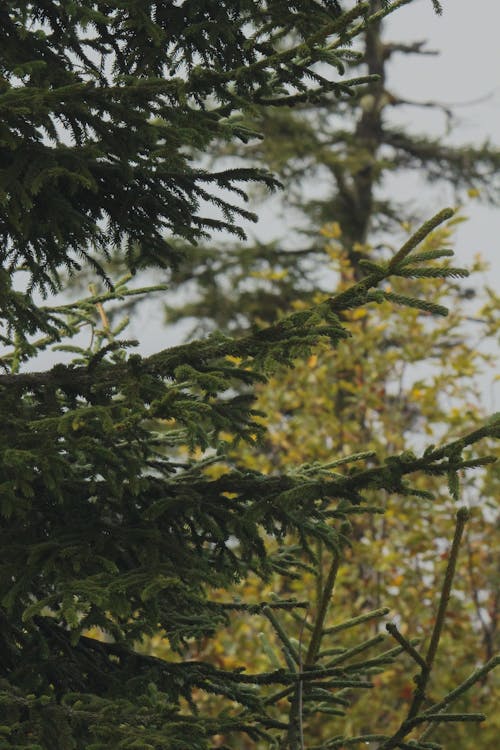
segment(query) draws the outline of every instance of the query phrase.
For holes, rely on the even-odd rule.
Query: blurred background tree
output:
[[[354,71],[379,75],[379,81],[358,88],[354,96],[340,100],[299,104],[292,109],[270,108],[256,110],[264,138],[249,145],[248,150],[220,143],[212,157],[219,159],[225,155],[234,159],[256,158],[276,173],[285,186],[285,192],[273,198],[271,205],[283,220],[281,237],[269,243],[202,245],[187,254],[172,282],[182,302],[177,308],[174,302],[167,308],[168,323],[192,317],[196,325],[211,330],[215,325],[232,329],[246,325],[254,312],[263,320],[274,319],[299,296],[311,294],[319,288],[329,291],[336,276],[324,272],[324,248],[319,230],[326,225],[342,234],[342,244],[358,278],[362,273],[358,263],[368,249],[371,257],[382,253],[413,224],[429,214],[436,199],[435,188],[452,188],[458,205],[469,197],[496,205],[500,187],[500,150],[487,142],[480,145],[454,143],[454,108],[432,101],[416,102],[388,88],[389,66],[402,55],[418,58],[439,54],[427,48],[424,40],[407,45],[385,40],[381,23],[372,25],[363,38],[349,50]],[[438,139],[394,124],[392,113],[412,112],[419,108],[435,111],[443,116],[443,134]],[[387,196],[386,186],[388,178],[418,175],[422,189],[409,204]],[[264,217],[269,216],[269,198],[260,192]],[[383,6],[380,0],[371,2],[372,11]],[[259,192],[253,194],[259,209]],[[280,229],[276,220],[271,229]],[[198,286],[193,285],[193,270]],[[473,288],[463,293],[473,295]],[[194,300],[186,306],[186,298]]]

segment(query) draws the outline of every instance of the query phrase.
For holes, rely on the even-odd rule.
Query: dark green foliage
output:
[[[342,312],[388,295],[377,286],[387,278],[409,273],[443,276],[451,271],[412,254],[419,241],[450,214],[440,213],[389,264],[373,270],[350,290],[237,339],[217,333],[205,340],[144,356],[128,355],[118,327],[111,328],[102,304],[136,295],[123,278],[112,291],[58,306],[41,305],[31,293],[59,290],[62,270],[74,273],[86,263],[99,272],[113,249],[130,268],[173,263],[177,255],[168,235],[193,240],[222,227],[241,235],[237,221],[247,211],[220,198],[220,187],[244,197],[238,183],[253,180],[274,188],[276,180],[260,169],[240,168],[211,173],[194,166],[192,151],[203,152],[213,138],[247,140],[250,131],[231,115],[266,102],[333,92],[343,95],[350,87],[319,75],[311,66],[330,57],[324,39],[349,40],[362,28],[370,5],[362,3],[343,14],[337,2],[225,2],[141,3],[128,2],[75,2],[2,3],[0,58],[2,70],[0,159],[2,194],[1,315],[5,345],[0,378],[0,747],[103,750],[107,748],[208,748],[214,735],[242,731],[255,740],[289,728],[273,718],[268,689],[294,691],[299,683],[312,700],[330,701],[332,690],[350,687],[369,688],[370,669],[389,657],[301,673],[291,668],[253,675],[250,664],[229,672],[181,656],[192,639],[210,637],[238,605],[276,620],[272,602],[253,606],[210,599],[212,589],[223,589],[252,572],[265,579],[274,569],[293,573],[299,563],[290,550],[267,554],[266,538],[282,541],[293,532],[306,552],[315,539],[334,551],[344,546],[347,517],[371,487],[405,493],[415,492],[406,477],[417,471],[453,476],[464,465],[461,452],[484,437],[498,434],[498,419],[454,443],[419,457],[397,456],[374,467],[337,474],[319,466],[275,477],[239,469],[225,453],[238,440],[256,441],[263,429],[253,405],[251,387],[275,367],[308,353],[319,340],[335,342],[350,335],[341,320]],[[75,360],[43,372],[19,370],[35,353],[88,327],[93,331],[90,346],[67,345]],[[140,639],[163,630],[179,660],[167,661],[141,654]],[[196,706],[200,693],[227,698],[227,710],[213,718]],[[203,201],[221,210],[220,218],[204,217]],[[347,661],[364,648],[344,654]],[[287,600],[274,608],[291,608]]]
[[[226,229],[241,235],[238,217],[254,218],[247,210],[221,197],[220,188],[245,198],[239,183],[260,180],[273,189],[277,181],[262,170],[239,168],[210,173],[191,164],[189,150],[205,151],[213,138],[247,140],[252,133],[229,116],[236,110],[288,86],[300,92],[307,89],[311,80],[318,91],[347,87],[317,75],[310,67],[321,55],[321,45],[327,35],[347,27],[348,19],[339,18],[337,4],[308,2],[290,6],[282,3],[237,2],[186,2],[179,5],[151,3],[6,3],[0,9],[1,82],[2,206],[0,220],[3,262],[8,285],[9,271],[19,266],[30,271],[30,287],[57,288],[61,268],[78,270],[81,259],[92,260],[96,269],[113,246],[119,247],[131,267],[153,263],[170,264],[177,258],[168,241],[168,233],[193,241],[215,229]],[[293,30],[298,44],[275,49],[282,35]],[[205,215],[202,204],[211,202],[219,211],[219,218]],[[254,38],[250,24],[256,22],[258,31]]]

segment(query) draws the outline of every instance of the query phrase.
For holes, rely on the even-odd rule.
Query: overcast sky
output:
[[[440,18],[434,14],[430,0],[417,0],[395,12],[386,23],[387,36],[402,41],[428,39],[428,48],[440,50],[440,57],[399,56],[390,72],[389,86],[406,97],[423,101],[432,100],[453,104],[464,103],[454,108],[457,121],[453,134],[453,141],[480,144],[487,138],[500,147],[500,0],[443,0],[444,13]],[[492,278],[500,287],[500,207],[481,206],[477,201],[470,201],[464,209],[471,220],[462,225],[458,233],[457,253],[462,264],[478,250],[492,265]],[[430,117],[425,110],[412,109],[412,129],[442,133],[442,120]],[[445,205],[452,197],[443,193],[443,201]]]

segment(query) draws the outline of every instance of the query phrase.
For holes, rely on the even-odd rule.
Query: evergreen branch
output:
[[[310,61],[314,62],[312,55],[312,50],[327,37],[340,32],[341,39],[345,39],[344,30],[357,18],[365,13],[370,3],[365,1],[357,5],[337,18],[325,24],[318,30],[296,45],[280,51],[276,51],[252,63],[225,71],[203,70],[197,69],[192,77],[190,85],[193,91],[199,90],[200,82],[206,79],[212,84],[216,81],[230,81],[253,77],[260,71],[271,68],[275,69],[284,64],[293,62],[305,67]],[[188,85],[185,89],[190,90]]]
[[[246,685],[268,685],[279,684],[292,687],[301,681],[311,682],[333,677],[329,682],[332,686],[342,688],[356,687],[371,688],[372,684],[362,680],[344,679],[342,670],[335,668],[321,668],[295,672],[279,669],[269,672],[247,674],[243,667],[230,671],[217,668],[207,662],[199,661],[190,661],[181,664],[132,650],[122,644],[103,641],[83,635],[79,637],[76,649],[71,643],[71,634],[64,628],[52,622],[47,617],[35,616],[34,623],[46,634],[57,639],[68,655],[74,654],[77,661],[79,657],[103,659],[102,668],[106,670],[119,669],[119,661],[137,674],[151,670],[169,680],[180,678],[195,685],[213,692],[211,685],[216,686],[225,682]]]
[[[454,465],[455,470],[462,469],[474,469],[478,468],[495,463],[498,459],[494,456],[484,456],[466,460],[460,461]]]
[[[474,671],[470,676],[454,689],[447,694],[442,700],[434,704],[426,711],[423,712],[422,716],[426,716],[429,712],[434,716],[433,723],[428,726],[420,736],[419,741],[426,739],[436,729],[439,722],[440,712],[445,710],[455,701],[461,697],[474,685],[478,682],[483,680],[490,672],[500,666],[500,654],[492,658],[481,667]]]
[[[333,553],[327,577],[323,588],[310,639],[304,662],[307,667],[312,667],[316,662],[319,653],[324,632],[325,621],[328,611],[341,559],[340,551],[336,549]]]
[[[470,676],[448,694],[440,701],[432,705],[427,711],[437,714],[442,710],[450,706],[451,703],[458,699],[477,682],[483,680],[486,675],[493,670],[500,666],[500,654],[493,657],[481,667],[472,672]]]
[[[417,307],[436,314],[444,314],[445,309],[424,300],[416,300],[380,290],[370,293],[370,289],[377,286],[381,280],[394,273],[398,274],[399,264],[434,229],[453,214],[450,209],[445,209],[423,225],[403,246],[385,268],[375,271],[345,291],[306,311],[291,314],[286,318],[255,333],[236,339],[219,337],[171,348],[140,360],[140,371],[163,377],[172,377],[178,367],[188,362],[193,367],[206,366],[210,360],[231,356],[257,357],[270,352],[281,343],[286,343],[288,350],[295,345],[312,345],[322,336],[327,335],[334,340],[348,336],[344,327],[334,320],[329,326],[310,325],[318,314],[332,314],[373,301],[386,299]],[[64,387],[66,383],[87,389],[93,385],[97,374],[102,383],[116,384],[130,373],[129,365],[121,363],[107,364],[91,378],[86,368],[80,368],[59,366],[50,372],[38,373],[0,374],[0,385],[14,384],[16,388]],[[295,338],[296,330],[301,330],[301,334]]]
[[[321,466],[322,469],[328,470],[336,467],[354,462],[367,460],[376,457],[376,451],[362,451],[345,456],[323,464]]]
[[[336,81],[325,81],[321,87],[315,89],[311,89],[301,93],[282,96],[277,96],[272,98],[266,97],[255,97],[255,103],[262,106],[283,106],[292,107],[302,104],[321,104],[329,100],[325,97],[330,93],[334,92],[337,96],[341,93],[353,96],[355,92],[352,90],[356,87],[366,84],[372,83],[378,80],[378,76],[370,75],[360,76],[340,82]]]
[[[141,296],[159,291],[164,291],[168,289],[168,285],[164,284],[159,284],[133,289],[114,289],[108,292],[99,294],[94,294],[72,303],[67,303],[55,306],[41,306],[40,310],[44,312],[70,314],[81,308],[85,308],[111,301],[120,301],[128,297]],[[133,277],[129,275],[124,281],[128,280]]]
[[[467,508],[461,507],[456,514],[456,528],[450,551],[436,618],[427,652],[425,658],[426,668],[419,683],[414,705],[410,709],[409,718],[417,714],[424,699],[426,686],[432,670],[442,631],[444,627],[446,614],[452,587],[461,541],[466,524],[469,518],[469,512]]]
[[[390,612],[389,608],[385,607],[383,608],[379,608],[362,614],[331,627],[325,628],[324,633],[329,635],[331,634],[340,632],[346,629],[349,629],[372,619],[382,617],[386,615]]]
[[[362,642],[351,648],[344,651],[344,652],[327,662],[326,668],[330,668],[337,665],[354,656],[380,643],[385,640],[384,634],[379,634]],[[326,630],[322,632],[325,634]]]
[[[344,44],[357,36],[369,25],[380,23],[383,19],[385,17],[399,8],[413,1],[411,0],[396,0],[390,4],[388,3],[384,3],[383,7],[369,15],[367,14],[363,22],[352,27],[350,31],[344,34],[336,41],[328,46],[328,49],[336,49],[342,44]],[[363,3],[367,10],[370,10],[370,3]]]
[[[414,647],[400,632],[394,623],[389,623],[385,625],[387,630],[403,648],[414,660],[422,669],[426,669],[426,663],[419,653]]]
[[[450,462],[447,456],[455,455],[465,448],[488,436],[496,436],[499,431],[498,420],[494,420],[452,442],[427,452],[420,458],[406,456],[405,453],[389,458],[384,465],[362,470],[336,478],[305,481],[289,475],[273,476],[236,472],[226,474],[215,480],[199,477],[190,477],[189,482],[194,494],[194,503],[198,497],[222,497],[224,493],[236,493],[244,503],[247,498],[256,496],[261,498],[261,502],[266,503],[274,496],[286,497],[289,502],[298,503],[326,497],[351,499],[351,492],[364,489],[384,487],[393,492],[399,492],[402,476],[420,471],[431,474],[445,474],[456,467],[456,459]],[[182,481],[161,479],[157,487],[152,482],[149,491],[152,504],[157,496],[162,497],[167,486],[169,496],[175,497],[177,493],[182,493]],[[333,632],[344,627],[342,623],[333,627]],[[372,612],[360,617],[373,617]],[[94,490],[99,493],[99,484]]]
[[[445,317],[448,315],[448,309],[445,307],[429,301],[425,299],[420,299],[392,292],[382,291],[382,295],[385,300],[393,303],[420,310],[429,314]],[[373,301],[377,301],[376,296]]]
[[[417,253],[412,253],[401,261],[400,262],[400,267],[404,267],[408,264],[416,264],[440,259],[444,257],[454,257],[454,251],[450,249],[442,248],[419,252]]]
[[[264,701],[264,705],[267,706],[276,704],[276,703],[295,692],[296,688],[293,684],[275,693],[268,697]]]
[[[398,273],[400,262],[405,260],[414,249],[434,230],[441,224],[453,217],[454,213],[452,209],[448,208],[442,210],[426,222],[407,240],[396,254],[392,258],[389,262],[388,267],[389,271]]]
[[[470,272],[466,269],[451,267],[453,268],[439,267],[412,267],[407,265],[397,271],[397,275],[401,277],[412,278],[467,278]],[[411,258],[407,258],[410,262]]]
[[[283,645],[286,650],[292,658],[295,663],[300,667],[301,661],[300,657],[297,651],[290,641],[290,640],[286,632],[270,608],[264,607],[262,611],[263,613],[271,623]]]

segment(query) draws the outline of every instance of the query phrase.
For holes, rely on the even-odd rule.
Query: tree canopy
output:
[[[279,367],[308,356],[317,344],[337,345],[349,337],[349,311],[389,301],[444,315],[440,303],[391,290],[388,279],[464,277],[466,272],[447,263],[449,252],[440,248],[420,252],[419,244],[454,213],[446,208],[427,221],[385,262],[365,262],[365,275],[343,290],[234,338],[222,332],[145,357],[127,352],[131,344],[110,328],[104,305],[145,291],[129,287],[129,278],[111,284],[104,265],[114,251],[130,271],[178,261],[177,237],[195,242],[216,228],[241,234],[243,183],[258,180],[273,190],[277,178],[254,166],[216,171],[198,166],[194,156],[216,139],[246,141],[257,136],[245,119],[253,107],[282,107],[349,94],[371,77],[341,78],[353,38],[405,2],[357,3],[346,9],[339,2],[204,2],[154,3],[50,2],[4,3],[0,9],[1,110],[2,343],[0,462],[0,568],[1,740],[6,748],[203,748],[212,746],[217,736],[238,733],[290,748],[301,748],[303,704],[319,711],[325,694],[342,704],[341,690],[371,688],[370,677],[395,651],[359,663],[355,647],[337,664],[316,664],[324,622],[320,620],[306,660],[282,630],[286,665],[258,673],[245,663],[229,670],[183,656],[191,640],[212,636],[234,610],[264,611],[280,633],[276,611],[303,610],[303,603],[281,598],[249,603],[211,595],[252,574],[266,580],[275,571],[294,574],[317,541],[332,553],[336,567],[349,543],[350,514],[378,512],[368,501],[370,490],[428,498],[413,475],[444,476],[458,500],[457,473],[492,462],[472,450],[479,440],[500,435],[498,416],[418,456],[405,451],[376,459],[371,450],[269,474],[236,463],[229,451],[239,441],[256,442],[263,434],[262,416],[254,407],[253,387]],[[436,656],[466,514],[461,507],[430,644],[424,656],[395,628],[396,651],[407,651],[420,669],[410,714],[393,735],[376,735],[381,750],[407,746],[406,738],[415,728],[443,721],[481,721],[481,713],[450,714],[447,707],[495,666],[494,658],[438,700],[426,705],[425,692]],[[64,273],[77,274],[89,267],[108,283],[108,291],[73,302],[46,301],[64,286]],[[29,365],[35,354],[53,345],[73,352],[74,359],[40,372]],[[177,656],[165,660],[145,654],[139,644],[162,630]],[[200,693],[223,697],[227,707],[215,716],[204,711]],[[287,723],[274,710],[284,691],[293,698]],[[91,343],[82,347],[70,338],[89,327]],[[365,737],[341,737],[329,747],[364,741]],[[411,747],[430,748],[423,740]]]

